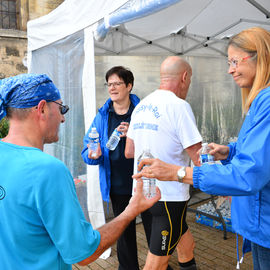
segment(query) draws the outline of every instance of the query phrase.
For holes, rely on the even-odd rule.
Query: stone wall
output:
[[[17,29],[24,31],[26,31],[27,25],[28,20],[32,20],[40,17],[46,15],[58,7],[63,1],[64,0],[18,0],[17,2],[16,0],[17,20]]]
[[[27,73],[26,62],[27,48],[27,44],[26,25],[28,20],[32,20],[47,14],[59,6],[64,0],[16,0],[17,18],[17,30],[11,29],[0,29],[0,79],[16,75],[23,73]]]
[[[29,0],[29,20],[32,20],[39,17],[43,16],[47,14],[59,6],[63,1],[64,0]]]
[[[11,76],[17,75],[23,73],[27,73],[27,70],[25,61],[25,57],[27,53],[27,40],[26,33],[21,31],[15,30],[6,30],[0,29],[0,56],[1,54],[0,61],[0,79],[2,79]]]

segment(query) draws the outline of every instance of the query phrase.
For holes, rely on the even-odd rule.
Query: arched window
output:
[[[0,0],[0,28],[5,29],[15,29],[17,28],[16,19],[16,0]]]

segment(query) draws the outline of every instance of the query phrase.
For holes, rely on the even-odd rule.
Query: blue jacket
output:
[[[99,110],[89,129],[83,139],[84,147],[81,154],[84,162],[90,165],[99,165],[100,188],[103,200],[106,202],[109,202],[110,191],[111,185],[111,173],[109,155],[109,150],[105,147],[108,140],[108,125],[109,109],[109,105],[111,101],[110,97],[105,103]],[[92,127],[96,127],[99,134],[100,143],[102,154],[100,158],[96,160],[88,158],[88,151],[87,144],[89,143],[89,139],[88,135],[92,128]],[[139,103],[139,99],[135,94],[130,94],[131,103],[135,106]]]
[[[193,176],[194,187],[210,194],[225,195],[233,195],[231,211],[232,223],[234,230],[245,238],[263,247],[270,248],[270,150],[270,86],[261,91],[253,101],[240,131],[237,142],[229,144],[230,150],[228,158],[222,162],[224,165],[204,165],[201,167],[194,167]]]

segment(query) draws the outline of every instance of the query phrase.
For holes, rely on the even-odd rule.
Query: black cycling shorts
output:
[[[172,254],[178,243],[182,235],[187,231],[188,227],[186,221],[186,215],[187,205],[188,201],[178,202],[174,202],[158,201],[154,206],[149,209],[152,215],[152,226],[151,231],[150,246],[149,248],[151,253],[158,256],[167,256]]]

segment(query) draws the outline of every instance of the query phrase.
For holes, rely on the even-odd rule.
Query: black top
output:
[[[131,177],[133,173],[133,159],[126,159],[124,153],[125,151],[126,137],[121,137],[121,138],[115,150],[109,152],[110,163],[111,169],[111,194],[131,195],[132,191],[132,185],[133,181]],[[108,127],[108,139],[116,127],[117,128],[121,122],[128,122],[130,123],[132,111],[134,110],[134,106],[131,102],[129,109],[127,113],[123,115],[118,115],[114,110],[112,102],[111,101],[109,110]]]

